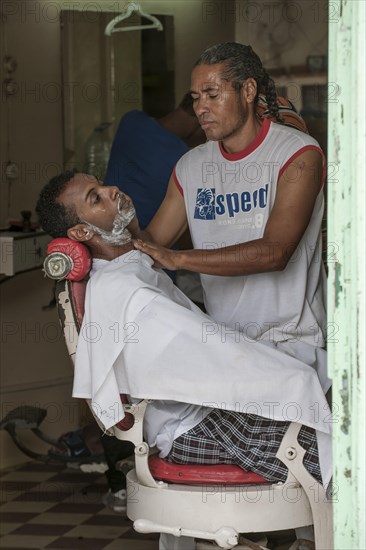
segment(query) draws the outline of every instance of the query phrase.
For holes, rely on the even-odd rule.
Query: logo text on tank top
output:
[[[256,208],[265,208],[267,204],[268,184],[252,191],[244,191],[240,193],[236,192],[216,195],[216,189],[208,187],[198,188],[197,191],[194,218],[204,220],[214,220],[218,217],[226,214],[230,218],[234,218],[237,214],[249,212]]]

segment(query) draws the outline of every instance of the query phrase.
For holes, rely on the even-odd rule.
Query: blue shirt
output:
[[[106,185],[115,185],[132,198],[140,224],[141,230],[147,226],[155,214],[164,198],[170,177],[176,163],[184,153],[188,151],[187,145],[179,138],[166,130],[144,112],[134,110],[125,114],[121,119],[112,147],[105,180]]]

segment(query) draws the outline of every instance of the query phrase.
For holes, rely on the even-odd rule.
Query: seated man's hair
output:
[[[42,189],[39,196],[36,207],[36,211],[41,228],[47,233],[55,238],[67,236],[67,230],[77,224],[82,222],[78,217],[74,208],[66,208],[57,201],[59,197],[66,187],[69,181],[74,177],[76,170],[72,170],[60,174],[52,178]]]

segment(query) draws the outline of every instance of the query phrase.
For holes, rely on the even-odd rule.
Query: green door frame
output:
[[[366,0],[329,0],[329,56],[328,163],[328,262],[329,268],[328,291],[328,345],[329,376],[333,378],[334,430],[334,481],[335,485],[334,508],[334,549],[339,550],[366,550],[365,531],[365,355],[365,185],[365,153],[366,149],[365,126],[365,71],[366,49],[365,42],[366,16]]]

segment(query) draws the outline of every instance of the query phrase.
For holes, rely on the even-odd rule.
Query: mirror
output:
[[[117,15],[111,12],[75,11],[61,10],[63,118],[64,169],[86,170],[86,145],[95,128],[99,128],[98,137],[103,140],[107,153],[121,117],[127,112],[134,109],[142,109],[152,116],[159,117],[173,110],[175,105],[174,88],[174,25],[173,16],[156,15],[163,25],[163,32],[151,29],[113,33],[110,37],[104,35],[105,26]],[[140,24],[140,17],[134,13],[128,20],[128,25]],[[99,171],[96,175],[102,179],[105,175]]]

